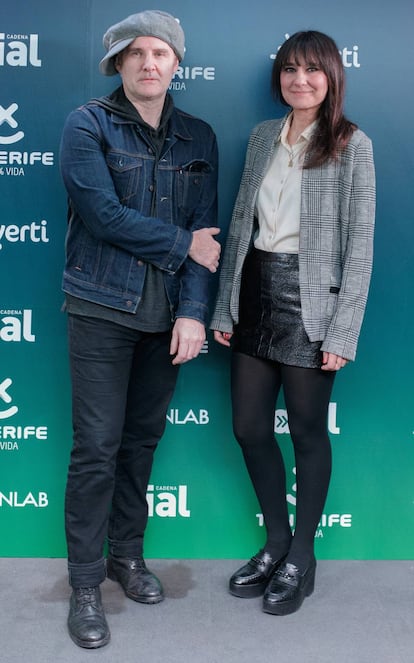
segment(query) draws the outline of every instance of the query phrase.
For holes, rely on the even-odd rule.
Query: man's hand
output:
[[[206,337],[205,328],[203,324],[196,320],[188,318],[177,318],[173,327],[172,336],[170,347],[170,354],[175,355],[172,362],[174,365],[184,363],[198,356]]]
[[[216,272],[218,267],[221,248],[220,244],[214,239],[214,235],[217,235],[220,231],[220,229],[216,227],[210,228],[202,228],[192,233],[193,237],[188,256],[197,263],[205,267],[211,272]]]

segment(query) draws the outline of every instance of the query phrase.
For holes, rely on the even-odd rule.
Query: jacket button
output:
[[[137,261],[137,265],[141,267],[142,266],[144,265],[143,261],[139,260]]]
[[[152,192],[154,191],[154,185],[151,184],[148,188],[149,191]]]
[[[132,301],[128,300],[127,299],[126,304],[128,308],[132,307]]]

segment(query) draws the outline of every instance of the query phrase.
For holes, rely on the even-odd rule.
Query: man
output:
[[[150,604],[163,600],[161,583],[146,567],[143,557],[143,537],[147,519],[146,493],[155,449],[165,427],[167,409],[175,386],[179,365],[198,356],[206,336],[209,272],[216,272],[221,248],[214,237],[219,231],[216,225],[217,146],[215,137],[209,125],[175,108],[167,88],[184,54],[184,34],[178,22],[168,13],[150,10],[135,14],[109,28],[103,38],[107,53],[99,65],[103,75],[119,74],[123,83],[111,95],[92,101],[71,113],[66,121],[61,144],[61,170],[69,198],[69,221],[63,282],[68,318],[74,440],[66,489],[65,515],[69,576],[72,592],[68,622],[70,636],[80,647],[95,648],[107,644],[110,635],[102,605],[99,586],[106,576],[119,582],[129,599]],[[107,564],[102,555],[106,536],[109,550]]]

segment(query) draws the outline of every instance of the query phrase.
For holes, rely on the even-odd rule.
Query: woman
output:
[[[275,97],[291,109],[283,119],[262,122],[252,132],[247,151],[245,166],[227,240],[215,310],[211,324],[216,341],[228,347],[232,338],[232,397],[234,434],[239,444],[264,517],[267,539],[262,549],[230,577],[229,592],[242,598],[263,595],[263,611],[281,616],[297,611],[305,598],[313,592],[315,575],[314,536],[325,503],[331,472],[331,451],[327,428],[327,411],[336,372],[354,358],[368,293],[372,262],[375,203],[375,179],[371,140],[343,115],[344,91],[344,70],[337,46],[329,36],[316,31],[294,33],[280,48],[272,70],[272,89]],[[296,518],[294,536],[289,525],[284,461],[274,436],[275,404],[282,386],[295,456],[297,485]]]

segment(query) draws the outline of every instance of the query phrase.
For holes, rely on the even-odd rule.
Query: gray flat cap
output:
[[[157,10],[148,10],[131,15],[122,21],[110,27],[103,36],[103,44],[108,53],[104,56],[99,65],[101,73],[108,76],[115,75],[117,72],[114,66],[114,56],[121,52],[138,37],[143,36],[150,36],[158,38],[167,43],[173,50],[180,61],[183,60],[185,48],[184,44],[185,40],[184,33],[178,21],[171,15],[165,12]]]

